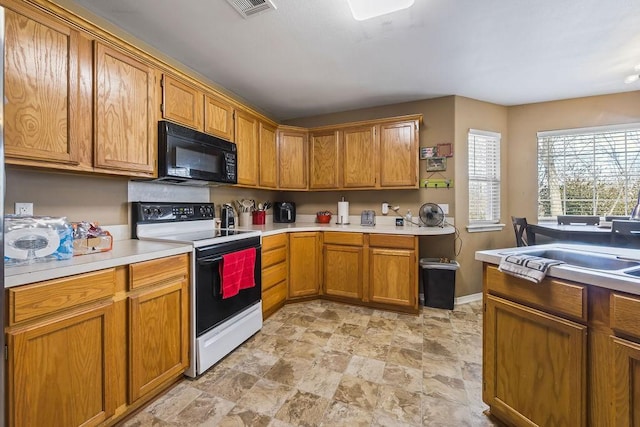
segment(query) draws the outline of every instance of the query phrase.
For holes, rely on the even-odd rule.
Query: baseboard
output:
[[[456,305],[464,304],[476,301],[482,300],[482,292],[463,296],[454,299],[455,306]]]

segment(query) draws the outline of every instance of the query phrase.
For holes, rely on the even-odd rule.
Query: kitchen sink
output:
[[[626,271],[625,273],[632,276],[639,277],[640,277],[640,269],[635,269],[637,270]]]
[[[518,252],[521,254],[531,255],[564,262],[568,265],[598,270],[610,271],[615,270],[622,270],[633,267],[640,266],[640,262],[619,259],[613,255],[600,254],[589,252],[581,252],[564,249],[547,249],[543,250],[537,250]],[[625,273],[640,277],[640,269]]]

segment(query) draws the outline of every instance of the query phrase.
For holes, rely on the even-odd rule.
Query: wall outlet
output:
[[[440,207],[445,215],[449,214],[449,204],[439,204]]]
[[[33,203],[22,203],[16,202],[15,205],[15,214],[20,215],[33,215]]]
[[[382,206],[381,211],[383,215],[387,215],[389,210],[389,206],[388,203],[384,202],[386,203],[382,203]]]

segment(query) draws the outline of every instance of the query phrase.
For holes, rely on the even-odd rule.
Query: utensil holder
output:
[[[240,212],[239,215],[239,226],[247,226],[251,225],[251,213],[249,212]]]
[[[266,211],[262,210],[263,211],[258,210],[260,211],[254,211],[252,212],[253,220],[253,224],[256,225],[264,225],[265,223],[266,215]]]

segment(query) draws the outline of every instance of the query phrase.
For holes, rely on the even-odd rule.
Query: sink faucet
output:
[[[631,213],[630,218],[632,220],[640,220],[640,191],[639,191],[637,204],[636,204]]]

